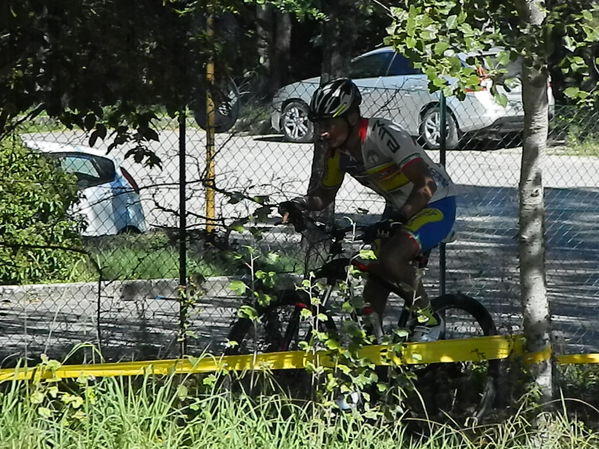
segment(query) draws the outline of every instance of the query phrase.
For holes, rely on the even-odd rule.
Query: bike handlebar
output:
[[[344,239],[348,233],[354,233],[355,239],[369,243],[365,238],[366,231],[371,225],[359,224],[351,224],[343,227],[339,227],[335,224],[331,225],[314,219],[308,216],[304,216],[305,222],[308,226],[308,228],[311,228],[328,235],[330,237],[335,241],[339,241]]]

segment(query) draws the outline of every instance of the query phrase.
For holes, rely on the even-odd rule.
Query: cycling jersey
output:
[[[420,160],[424,161],[429,169],[437,188],[430,202],[434,202],[455,195],[455,186],[442,166],[433,162],[423,149],[414,143],[411,137],[400,127],[390,120],[379,118],[373,119],[362,119],[360,125],[360,132],[363,163],[355,160],[345,153],[330,150],[321,182],[323,188],[338,189],[342,183],[345,173],[349,173],[359,182],[375,191],[385,198],[388,204],[397,209],[401,208],[411,193],[413,186],[403,171],[410,164]]]

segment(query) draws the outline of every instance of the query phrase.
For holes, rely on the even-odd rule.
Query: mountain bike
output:
[[[315,292],[304,288],[275,290],[269,293],[273,300],[268,304],[253,304],[254,317],[240,316],[233,324],[227,338],[237,344],[227,349],[226,354],[239,354],[301,350],[310,342],[315,330],[335,338],[343,339],[335,318],[335,299],[340,298],[339,288],[348,289],[348,268],[374,276],[369,270],[370,261],[359,257],[360,251],[355,246],[364,244],[364,226],[329,227],[313,221],[313,226],[325,235],[330,243],[325,263],[315,271],[310,284],[320,280],[320,293],[317,301],[313,300]],[[495,400],[501,365],[499,359],[472,363],[437,363],[425,365],[413,365],[414,393],[410,406],[415,416],[448,416],[480,419],[492,406]],[[434,311],[441,320],[442,327],[439,339],[454,339],[495,335],[496,327],[490,314],[481,303],[465,294],[445,294],[430,300]],[[405,298],[396,323],[389,332],[385,332],[389,326],[376,330],[370,318],[372,309],[367,305],[349,313],[349,319],[366,326],[379,342],[409,342],[418,323],[411,301]],[[426,268],[430,252],[417,255],[414,261],[421,275]],[[402,287],[379,276],[378,280],[386,284],[392,292],[402,298]],[[354,246],[348,258],[347,246]],[[321,317],[318,319],[306,319],[306,317]],[[383,373],[379,366],[378,373]]]

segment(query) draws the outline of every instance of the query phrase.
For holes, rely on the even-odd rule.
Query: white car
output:
[[[439,92],[429,93],[427,76],[414,68],[409,61],[390,47],[382,47],[359,56],[352,60],[349,75],[359,88],[363,97],[361,112],[363,116],[387,117],[396,121],[422,144],[429,148],[438,148],[440,139]],[[447,148],[455,148],[466,134],[476,132],[477,136],[499,138],[504,135],[523,131],[523,112],[520,83],[516,80],[509,88],[498,87],[509,99],[506,107],[499,104],[490,93],[491,79],[481,78],[480,89],[467,93],[463,102],[454,97],[447,98],[448,116]],[[277,131],[282,132],[287,140],[293,142],[309,142],[313,140],[313,128],[307,117],[308,107],[312,94],[319,87],[320,77],[315,77],[284,86],[277,93],[272,102],[271,125]],[[508,68],[508,77],[517,76],[516,65]],[[464,65],[469,54],[461,54],[457,56]],[[549,87],[550,104],[553,104],[553,98]],[[482,56],[496,54],[491,52]]]
[[[82,234],[88,236],[112,235],[127,232],[138,233],[146,231],[147,227],[139,193],[139,187],[125,168],[120,165],[121,161],[111,155],[107,155],[101,151],[90,147],[35,140],[24,140],[24,145],[28,148],[59,160],[61,168],[66,172],[74,174],[77,178],[78,187],[81,193],[81,200],[76,204],[71,212],[75,215],[83,215],[88,225]]]

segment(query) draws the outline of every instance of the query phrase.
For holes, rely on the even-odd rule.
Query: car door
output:
[[[411,62],[404,56],[394,52],[386,74],[382,78],[380,87],[385,96],[385,104],[381,111],[382,115],[397,122],[412,135],[418,135],[419,119],[419,114],[423,106],[434,100],[433,96],[429,93],[427,77],[419,70],[414,68]]]
[[[383,76],[387,71],[393,55],[393,51],[381,51],[383,52],[368,53],[353,60],[350,66],[350,77],[358,87],[362,95],[361,114],[366,117],[375,116],[384,103],[384,93],[380,89]]]

